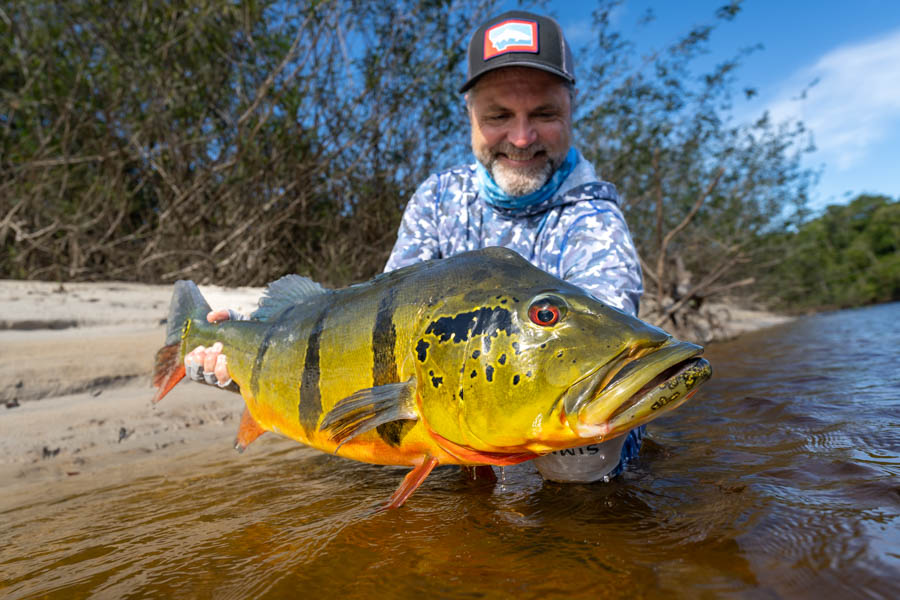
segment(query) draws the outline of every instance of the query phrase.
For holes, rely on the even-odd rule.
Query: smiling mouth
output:
[[[515,165],[529,165],[546,159],[546,151],[538,151],[528,157],[518,156],[502,153],[497,155],[498,159],[503,159],[508,163]]]

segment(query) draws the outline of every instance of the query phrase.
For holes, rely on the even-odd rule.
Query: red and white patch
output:
[[[535,53],[539,52],[538,43],[538,26],[536,22],[516,19],[512,19],[496,24],[485,31],[484,45],[484,61],[496,56],[510,52],[528,52]]]

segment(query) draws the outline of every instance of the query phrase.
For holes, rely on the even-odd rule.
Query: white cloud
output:
[[[776,122],[789,118],[800,118],[812,132],[820,157],[830,166],[843,171],[858,165],[866,158],[871,148],[892,136],[900,136],[900,29],[885,36],[854,45],[837,48],[824,55],[812,66],[803,68],[790,77],[781,87],[782,92],[767,108]],[[802,99],[797,99],[803,89],[815,81]]]

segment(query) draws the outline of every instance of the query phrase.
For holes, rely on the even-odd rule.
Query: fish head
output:
[[[684,402],[711,373],[708,362],[698,357],[703,348],[673,339],[668,333],[599,301],[577,287],[527,266],[540,274],[511,280],[474,282],[467,292],[447,295],[426,320],[418,340],[419,411],[436,438],[476,452],[510,454],[526,452],[536,454],[611,439],[672,410]]]

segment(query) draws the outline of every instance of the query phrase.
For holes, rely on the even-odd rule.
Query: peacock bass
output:
[[[246,403],[235,446],[241,450],[267,430],[321,450],[368,463],[413,466],[386,507],[400,507],[436,465],[513,465],[550,452],[614,438],[669,411],[686,401],[711,374],[710,363],[699,357],[702,347],[675,340],[663,331],[604,304],[577,287],[537,269],[513,251],[502,248],[486,248],[403,268],[343,289],[329,290],[306,278],[291,275],[269,284],[251,321],[206,322],[210,308],[193,281],[176,281],[168,319],[166,345],[157,353],[154,381],[157,403],[185,374],[183,357],[191,348],[220,341],[228,358],[228,369]]]

